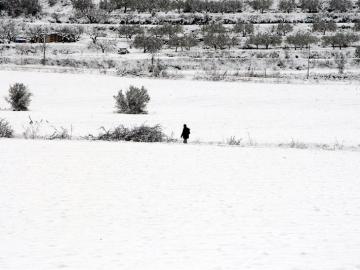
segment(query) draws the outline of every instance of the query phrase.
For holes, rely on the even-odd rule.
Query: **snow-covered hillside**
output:
[[[360,183],[360,157],[359,153],[279,149],[253,149],[211,146],[117,143],[66,141],[30,141],[13,139],[0,141],[0,269],[11,270],[67,269],[72,270],[120,270],[182,270],[239,269],[268,270],[310,269],[333,270],[337,269],[352,270],[360,268]]]
[[[346,144],[356,146],[360,143],[360,86],[355,84],[287,84],[243,83],[209,82],[180,80],[158,80],[92,75],[58,74],[48,73],[0,71],[0,108],[10,108],[2,97],[6,96],[10,84],[17,82],[25,83],[33,94],[29,112],[0,111],[0,117],[5,118],[13,125],[17,134],[20,136],[29,122],[29,116],[34,120],[47,120],[52,125],[58,128],[62,126],[68,129],[73,128],[73,135],[78,136],[99,133],[99,127],[112,128],[120,124],[131,126],[143,124],[161,124],[167,136],[173,133],[176,138],[180,135],[183,123],[187,123],[191,129],[191,141],[198,140],[205,142],[214,141],[225,141],[232,136],[262,143],[287,143],[292,140],[308,143]],[[144,85],[149,91],[151,98],[148,108],[149,115],[124,115],[115,113],[113,96],[121,89],[125,89],[131,84],[138,86]]]

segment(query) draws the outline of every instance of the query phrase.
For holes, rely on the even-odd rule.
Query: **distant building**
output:
[[[46,43],[50,43],[65,42],[74,42],[74,40],[70,39],[71,38],[59,34],[54,32],[46,35]],[[43,36],[36,36],[38,37],[33,37],[30,41],[30,42],[35,43],[44,43]]]

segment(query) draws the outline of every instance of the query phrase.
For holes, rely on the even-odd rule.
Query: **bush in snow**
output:
[[[11,105],[13,110],[16,111],[27,111],[30,103],[32,94],[30,93],[28,89],[24,84],[20,83],[15,83],[14,85],[10,86],[9,91],[9,96],[4,99]]]
[[[107,130],[104,128],[102,128],[104,132],[95,137],[96,140],[117,141],[122,141],[145,142],[162,142],[166,137],[162,131],[161,125],[150,126],[140,125],[142,126],[135,127],[131,129],[127,128],[121,125],[112,130]]]
[[[4,119],[0,118],[0,138],[9,138],[13,137],[13,131],[9,123]]]
[[[150,100],[150,97],[146,88],[143,86],[140,88],[131,85],[124,95],[121,89],[116,96],[114,96],[115,102],[116,100],[116,105],[115,105],[118,111],[118,113],[135,114],[145,114],[147,113],[145,109],[146,109],[147,104]]]
[[[355,50],[354,56],[355,60],[355,63],[358,63],[356,64],[360,63],[360,46],[357,46]]]
[[[227,144],[230,145],[235,145],[240,146],[241,144],[242,139],[240,139],[242,138],[238,139],[234,136],[233,136],[228,139],[227,140]]]

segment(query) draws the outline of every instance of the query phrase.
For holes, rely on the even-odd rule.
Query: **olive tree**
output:
[[[333,21],[328,21],[324,19],[316,18],[312,26],[312,30],[315,32],[322,32],[323,35],[325,35],[327,31],[332,32],[336,31],[337,27],[336,23]]]
[[[258,48],[260,47],[258,46],[263,46],[267,49],[269,49],[270,46],[276,46],[281,44],[282,42],[282,37],[275,33],[271,33],[267,32],[265,33],[258,33],[255,35],[250,36],[248,40],[247,41],[247,45],[254,45]]]
[[[348,47],[355,42],[356,42],[360,39],[359,38],[356,34],[352,33],[347,33],[339,32],[332,36],[325,36],[322,38],[323,42],[323,45],[328,46],[326,45],[330,45],[334,48],[338,47],[340,50],[345,47]]]
[[[247,3],[255,10],[257,10],[261,12],[262,13],[264,13],[264,11],[269,9],[272,5],[273,4],[273,0],[251,0]]]
[[[315,13],[319,12],[319,11],[322,7],[322,1],[320,0],[300,0],[299,3],[301,7],[301,9],[305,12]]]
[[[292,45],[295,47],[295,51],[298,48],[302,49],[305,47],[309,47],[310,45],[318,42],[318,38],[312,35],[308,32],[302,32],[300,31],[292,35],[290,35],[286,38],[286,42],[290,45]]]
[[[163,40],[153,36],[142,34],[141,35],[137,35],[134,40],[133,45],[135,48],[142,49],[144,53],[148,53],[151,54],[151,69],[154,70],[154,68],[155,54],[159,51],[160,51],[164,43]]]
[[[296,9],[297,5],[295,1],[296,0],[280,0],[278,6],[279,10],[280,10],[284,12],[289,13]]]
[[[329,10],[333,11],[346,12],[352,9],[352,5],[353,5],[351,0],[330,0],[329,5]]]
[[[254,33],[254,25],[251,23],[247,23],[240,21],[239,21],[233,26],[232,31],[236,33],[241,33],[243,37],[245,37]]]

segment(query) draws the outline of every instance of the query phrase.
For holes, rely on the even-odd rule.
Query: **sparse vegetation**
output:
[[[107,130],[102,127],[103,132],[96,136],[89,136],[90,139],[110,141],[123,141],[144,142],[163,142],[166,138],[165,134],[163,133],[160,125],[150,126],[143,125],[136,127],[128,128],[121,125],[111,130]]]
[[[238,139],[234,136],[233,136],[228,139],[227,140],[227,144],[229,145],[233,145],[240,146],[242,141],[241,137],[240,139]]]

